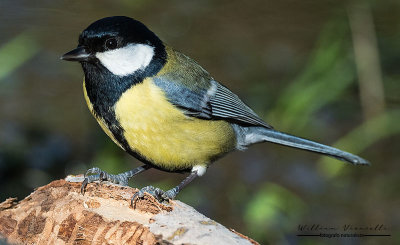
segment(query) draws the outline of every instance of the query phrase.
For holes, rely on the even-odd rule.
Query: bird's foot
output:
[[[131,200],[131,205],[133,208],[134,204],[138,198],[142,198],[144,197],[144,193],[147,193],[151,195],[155,198],[161,203],[165,201],[167,201],[171,199],[174,199],[178,193],[178,191],[176,187],[171,189],[167,191],[163,191],[162,189],[151,186],[146,186],[134,194]]]
[[[87,184],[96,181],[109,181],[113,183],[118,184],[125,186],[129,185],[128,184],[129,177],[126,173],[122,173],[117,175],[110,174],[100,169],[100,168],[95,167],[93,168],[88,169],[84,176],[85,178],[81,186],[81,193],[84,195]]]

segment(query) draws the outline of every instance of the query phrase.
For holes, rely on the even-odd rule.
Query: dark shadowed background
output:
[[[34,188],[71,174],[84,173],[88,167],[97,166],[112,173],[118,173],[139,166],[139,162],[119,149],[102,131],[90,114],[83,99],[82,88],[83,73],[79,64],[63,62],[58,57],[76,46],[79,33],[92,22],[103,17],[115,15],[126,15],[142,21],[168,44],[197,60],[213,77],[233,90],[263,118],[277,129],[332,145],[362,156],[372,162],[371,167],[357,167],[314,154],[266,143],[254,146],[245,152],[234,152],[210,167],[206,175],[198,179],[181,193],[178,198],[215,220],[266,244],[400,244],[399,228],[400,222],[400,156],[400,2],[396,0],[375,1],[291,0],[272,1],[268,0],[245,1],[233,0],[157,1],[153,0],[95,1],[23,1],[1,0],[0,8],[0,202],[9,197],[25,198]],[[299,225],[306,224],[340,228],[347,224],[356,227],[372,227],[383,224],[386,231],[362,231],[361,233],[391,234],[391,237],[369,237],[346,239],[295,236],[306,233],[298,231]],[[131,180],[131,186],[140,187],[151,184],[166,189],[173,187],[183,179],[184,175],[151,170]]]

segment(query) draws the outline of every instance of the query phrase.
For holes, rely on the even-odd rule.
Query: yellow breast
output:
[[[195,165],[206,165],[219,156],[234,149],[236,143],[234,131],[228,122],[220,120],[203,120],[186,116],[180,110],[167,101],[163,91],[153,83],[151,79],[145,79],[142,83],[135,85],[124,93],[115,105],[115,112],[117,119],[124,130],[124,135],[131,148],[159,167],[171,170],[187,169]]]

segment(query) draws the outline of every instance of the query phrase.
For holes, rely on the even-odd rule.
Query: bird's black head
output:
[[[78,61],[82,63],[83,68],[99,69],[99,71],[110,72],[115,75],[122,77],[134,74],[138,72],[152,72],[148,69],[154,70],[154,68],[162,68],[156,63],[164,63],[166,58],[166,53],[164,45],[160,39],[142,23],[129,17],[119,16],[114,16],[101,19],[96,21],[87,27],[79,36],[79,43],[77,48],[63,55],[61,58],[70,61]]]
[[[123,16],[115,16],[101,19],[96,21],[90,25],[83,31],[79,37],[79,46],[87,47],[92,52],[103,52],[124,47],[130,44],[143,44],[155,47],[163,44],[158,37],[143,24],[140,22],[131,18]]]

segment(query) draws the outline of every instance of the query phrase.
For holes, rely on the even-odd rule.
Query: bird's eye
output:
[[[114,38],[110,38],[105,41],[105,46],[108,50],[115,49],[117,46],[117,40]]]

